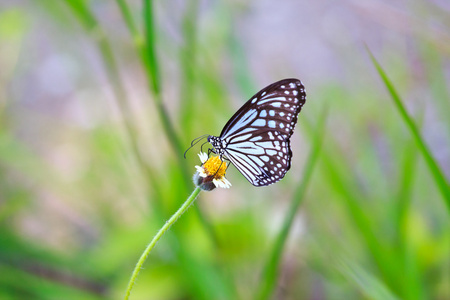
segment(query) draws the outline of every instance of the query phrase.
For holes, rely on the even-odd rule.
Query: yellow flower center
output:
[[[211,156],[204,164],[203,166],[208,176],[212,176],[217,179],[218,179],[222,178],[225,174],[226,172],[227,166],[226,162],[222,161],[218,156]]]

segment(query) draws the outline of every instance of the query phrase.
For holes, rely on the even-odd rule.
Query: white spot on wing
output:
[[[254,136],[254,137],[249,140],[249,141],[254,142],[255,142],[262,139],[264,137],[260,136]]]
[[[275,150],[267,149],[266,152],[267,154],[273,156],[277,154],[277,151]]]
[[[261,126],[261,127],[266,125],[266,121],[263,119],[257,119],[256,121],[252,123],[252,126]]]

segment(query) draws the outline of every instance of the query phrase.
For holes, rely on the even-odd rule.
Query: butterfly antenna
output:
[[[203,143],[202,142],[201,148],[201,152],[203,152],[203,148],[202,150],[203,145],[204,145],[209,142],[207,141]],[[208,152],[208,156],[209,158],[209,154]]]
[[[192,139],[191,145],[184,153],[184,157],[186,160],[186,153],[199,142],[203,139],[207,137],[208,136],[210,135],[206,134],[201,136],[200,136],[196,138],[193,141]]]

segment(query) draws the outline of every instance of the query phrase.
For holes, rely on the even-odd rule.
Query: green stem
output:
[[[164,234],[177,220],[192,204],[195,200],[201,191],[200,187],[196,187],[195,189],[189,197],[184,203],[178,210],[163,226],[154,237],[145,250],[141,256],[135,267],[127,287],[125,298],[125,300],[129,299],[130,294],[139,273],[148,256],[158,241]]]

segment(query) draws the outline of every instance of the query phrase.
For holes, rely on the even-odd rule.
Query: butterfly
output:
[[[212,151],[222,157],[230,161],[250,183],[256,186],[266,186],[274,183],[282,179],[290,168],[291,164],[292,152],[290,148],[290,140],[300,111],[306,100],[306,94],[305,89],[301,81],[297,79],[284,79],[267,86],[252,97],[234,114],[226,124],[219,136],[208,135],[207,141],[213,146]]]

